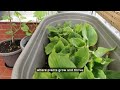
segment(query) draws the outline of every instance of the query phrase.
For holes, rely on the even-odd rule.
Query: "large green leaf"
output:
[[[93,70],[93,71],[95,78],[102,79],[106,79],[106,76],[103,70],[97,69]]]
[[[57,54],[54,49],[50,55],[49,55],[48,59],[48,63],[50,67],[51,68],[55,68],[60,69],[65,68],[63,69],[67,68],[65,69],[72,68],[76,68],[76,67],[72,61],[70,61],[69,56],[68,54]],[[79,75],[79,72],[53,72],[55,76],[56,75],[59,79],[73,79]]]
[[[22,14],[20,12],[16,11],[14,12],[14,16],[18,17],[20,19],[26,19],[26,17],[22,16]]]
[[[69,59],[69,55],[67,54],[59,54],[55,52],[55,51],[54,49],[50,55],[49,54],[48,60],[50,68],[76,68],[76,67],[73,62],[72,63]]]
[[[60,39],[54,47],[55,50],[58,54],[64,47],[64,45],[62,41]]]
[[[107,53],[107,52],[112,51],[116,48],[110,48],[98,47],[98,48],[94,53],[95,56],[97,57],[101,57]]]
[[[97,43],[98,37],[97,33],[95,29],[96,28],[93,28],[89,23],[86,29],[87,30],[87,34],[89,46],[93,46]]]
[[[9,35],[13,35],[13,31],[11,30],[7,30],[9,31],[4,32]]]
[[[94,61],[93,60],[89,60],[91,61],[87,63],[87,66],[90,71],[92,71],[94,66]]]
[[[75,32],[70,32],[68,36],[69,40],[71,38],[78,38],[82,39],[81,35]]]
[[[24,32],[28,32],[29,28],[25,23],[22,23],[21,26],[21,30],[26,31]]]
[[[52,79],[52,74],[49,72],[35,72],[33,75],[33,79]]]
[[[75,53],[74,57],[76,61],[76,63],[75,63],[78,68],[83,68],[87,63],[89,59],[89,51],[88,47],[84,46],[86,47],[80,47],[76,53]]]
[[[65,47],[66,46],[70,43],[65,39],[66,38],[60,37],[60,38],[63,43]]]
[[[82,30],[82,26],[83,28],[82,24],[75,24],[74,29],[74,30],[76,33],[80,33]]]
[[[51,42],[58,42],[59,41],[59,37],[57,36],[53,37],[48,37]]]
[[[70,46],[68,45],[69,46],[65,46],[61,51],[61,53],[66,54],[70,53]]]
[[[68,27],[61,28],[63,29],[61,31],[59,28],[59,36],[63,37],[64,39],[68,39],[69,34],[73,32],[73,29],[72,28],[68,26]]]
[[[2,20],[12,20],[12,17],[8,16],[9,15],[4,15],[3,17],[2,15]]]
[[[66,27],[64,28],[63,29],[63,34],[68,34],[74,31],[73,30],[71,27]]]
[[[47,28],[50,34],[50,32],[56,32],[57,34],[58,31],[56,27],[52,26],[47,26]]]
[[[94,66],[93,69],[99,69],[103,70],[104,69],[104,65],[100,64],[102,63],[94,62]]]
[[[48,26],[46,27],[49,33],[49,36],[52,37],[58,36],[59,32],[56,27],[52,26]]]
[[[85,65],[84,70],[84,71],[80,73],[77,79],[94,79],[94,77],[93,73],[89,70],[88,69]]]
[[[98,63],[102,63],[103,59],[102,61],[102,58],[98,57],[94,57],[93,60]]]
[[[45,48],[45,51],[46,55],[50,54],[51,53],[53,49],[55,44],[57,43],[54,42],[49,43]]]
[[[65,21],[63,24],[63,28],[68,27],[72,27],[72,22],[70,21]]]
[[[103,58],[98,57],[94,57],[93,59],[94,63],[94,69],[97,69],[106,70],[108,65],[114,60],[112,59],[107,57]]]
[[[26,31],[26,36],[31,36],[32,34],[33,33],[27,32]]]
[[[91,58],[88,63],[87,65],[90,71],[91,70],[92,71],[94,69],[99,69],[104,70],[105,69],[106,70],[109,63],[113,61],[112,59],[105,57],[107,58],[97,57],[93,54],[91,54],[90,58]]]
[[[103,60],[101,64],[104,65],[103,69],[106,70],[108,65],[113,61],[115,61],[113,59],[106,57],[107,58],[103,58]]]
[[[107,79],[120,79],[120,71],[107,70],[106,69],[105,73],[107,77]]]
[[[73,46],[70,46],[70,54],[73,55],[74,55],[74,54],[77,50],[77,48]]]
[[[95,30],[90,24],[86,23],[85,22],[82,32],[82,34],[84,38],[85,40],[86,38],[88,46],[93,46],[97,43],[98,37],[97,32]]]
[[[78,38],[72,38],[68,40],[70,41],[69,42],[74,46],[77,47],[81,47],[85,45],[85,43],[82,39]]]
[[[47,13],[46,11],[36,11],[32,14],[34,14],[34,18],[35,16],[38,20],[42,20],[45,16]]]
[[[23,15],[17,11],[15,11],[14,14],[16,17],[21,17]]]
[[[82,27],[82,35],[85,40],[88,40],[86,27],[85,28],[85,23]]]

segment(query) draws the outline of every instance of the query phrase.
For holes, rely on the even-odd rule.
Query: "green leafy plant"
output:
[[[44,18],[47,13],[46,11],[36,11],[32,14],[34,14],[34,16],[32,16],[36,18],[36,22],[32,22],[32,20],[27,21],[29,22],[23,23],[21,25],[21,30],[25,32],[26,36],[31,36],[34,32],[36,28],[37,27],[39,22]],[[30,30],[30,26],[27,25],[27,23],[33,23],[30,25],[35,27],[31,29]]]
[[[10,27],[6,33],[7,34],[11,36],[12,43],[14,43],[14,37],[16,33],[20,30],[20,26],[19,28],[17,27],[15,26],[17,26],[16,23],[12,22],[13,18],[11,16],[10,11],[8,11],[8,15],[6,15],[2,16],[2,19],[5,20],[9,20],[9,25]],[[20,18],[23,18],[20,13],[19,13],[15,11],[14,14],[16,16]]]
[[[57,26],[48,26],[47,28],[49,32],[48,37],[50,41],[46,47],[45,48],[45,52],[47,56],[48,54],[48,65],[50,69],[57,68],[57,69],[66,68],[83,69],[83,72],[78,72],[80,71],[74,72],[37,72],[36,70],[33,76],[34,79],[99,79],[120,78],[120,74],[120,72],[109,70],[108,71],[107,67],[113,60],[114,59],[110,58],[108,53],[113,52],[111,51],[115,50],[115,47],[111,48],[99,47],[96,46],[98,40],[98,36],[96,31],[94,27],[88,23],[84,23],[72,25],[70,22],[64,22],[66,23],[55,25]],[[115,75],[119,75],[119,76],[117,76]]]
[[[38,21],[44,19],[45,15],[46,17],[47,12],[45,11],[35,11],[34,13],[34,17],[36,17],[36,21]]]

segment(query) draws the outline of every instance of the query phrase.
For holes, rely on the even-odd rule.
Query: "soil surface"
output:
[[[15,42],[13,44],[12,41],[7,41],[0,44],[0,53],[7,53],[16,51],[20,49],[20,40],[15,40]]]

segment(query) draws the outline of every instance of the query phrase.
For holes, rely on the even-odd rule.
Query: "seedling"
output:
[[[11,16],[10,11],[8,11],[8,15],[6,15],[2,16],[2,19],[5,20],[9,20],[9,25],[10,27],[6,33],[7,34],[11,36],[12,43],[14,43],[14,37],[15,35],[21,28],[21,19],[25,19],[26,18],[22,16],[19,12],[15,11],[14,14],[15,16],[19,18],[20,24],[20,26],[18,28],[16,24],[17,23],[12,22],[13,18]]]
[[[35,25],[34,26],[34,28],[30,29],[30,27],[26,24],[33,21],[31,20],[30,20],[26,23],[22,23],[21,27],[21,31],[22,30],[25,32],[26,36],[31,36],[34,32],[35,31],[37,26],[38,26],[38,24],[44,17],[47,13],[46,11],[35,11],[34,14],[33,18],[34,17],[36,17],[36,22],[33,22],[31,26]]]

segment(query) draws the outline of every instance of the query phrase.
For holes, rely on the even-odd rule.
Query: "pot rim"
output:
[[[24,43],[27,38],[30,39],[31,36],[25,36],[25,37],[21,39],[20,44],[20,46],[23,50],[25,48],[23,44],[24,44]]]

